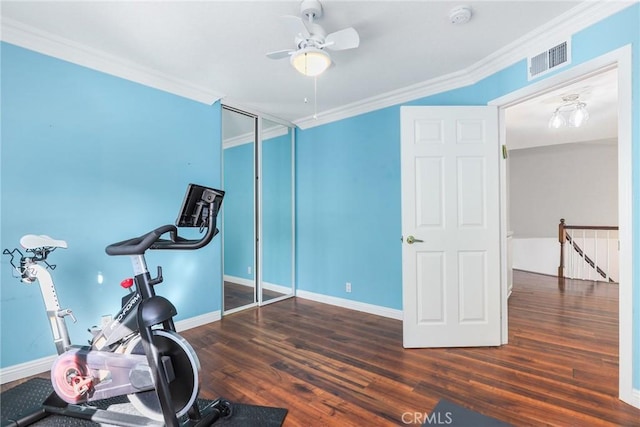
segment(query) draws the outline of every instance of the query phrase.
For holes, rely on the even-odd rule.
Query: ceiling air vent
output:
[[[528,78],[530,80],[551,71],[555,68],[570,63],[569,53],[570,51],[568,41],[565,41],[528,59]]]

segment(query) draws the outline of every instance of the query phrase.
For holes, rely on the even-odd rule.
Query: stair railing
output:
[[[618,279],[611,277],[612,267],[611,242],[613,242],[614,251],[618,252],[618,226],[595,226],[567,225],[564,218],[559,222],[558,233],[560,248],[560,261],[558,269],[558,279],[569,278],[587,280],[604,280],[613,283]],[[603,251],[602,244],[598,242],[602,240],[606,241],[605,258],[604,262],[599,255]]]

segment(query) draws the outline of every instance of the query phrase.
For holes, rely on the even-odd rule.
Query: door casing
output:
[[[633,233],[632,174],[633,170],[632,129],[632,45],[627,45],[603,55],[493,100],[487,104],[499,107],[500,145],[506,145],[505,109],[521,102],[586,78],[612,68],[618,68],[618,198],[620,249],[619,253],[620,271],[619,294],[619,399],[640,409],[640,396],[634,396],[633,387],[633,245],[632,237]],[[502,343],[506,344],[508,340],[507,305],[508,293],[506,275],[506,169],[503,164],[500,171],[502,216],[501,232],[502,278],[501,284],[502,312]]]

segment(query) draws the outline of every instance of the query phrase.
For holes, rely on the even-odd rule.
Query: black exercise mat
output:
[[[450,427],[509,427],[512,425],[496,419],[482,414],[461,406],[455,403],[442,399],[438,403],[434,409],[424,421],[423,426],[440,425],[446,425]]]
[[[25,414],[31,413],[38,409],[43,401],[52,393],[53,389],[49,380],[44,378],[35,378],[4,392],[0,396],[0,411],[2,426],[11,425],[11,420],[18,419]],[[280,427],[284,421],[287,413],[287,409],[233,403],[233,413],[231,417],[218,420],[215,425],[231,427],[235,426],[248,427],[252,426],[259,427]],[[32,425],[40,427],[51,427],[58,426],[81,427],[98,426],[99,424],[90,421],[57,415],[50,415]],[[92,402],[92,406],[102,409],[118,410],[118,412],[135,413],[135,409],[124,396],[100,401]],[[210,401],[198,399],[199,407],[205,407]]]

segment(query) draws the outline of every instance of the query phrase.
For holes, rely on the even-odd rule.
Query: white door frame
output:
[[[620,258],[619,313],[619,399],[640,409],[640,395],[634,395],[632,378],[633,368],[632,330],[633,322],[633,254],[632,235],[633,237],[632,192],[632,51],[631,45],[627,45],[550,77],[493,100],[487,104],[499,106],[500,145],[506,144],[505,132],[504,109],[539,95],[599,73],[608,68],[618,68],[618,189]],[[506,256],[506,234],[507,230],[506,205],[506,172],[503,164],[500,173],[502,210],[501,214],[502,280],[502,342],[506,344],[508,339],[507,307]]]

